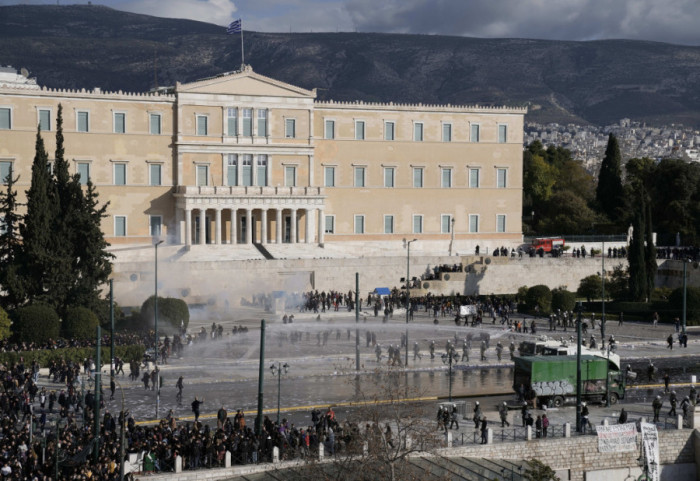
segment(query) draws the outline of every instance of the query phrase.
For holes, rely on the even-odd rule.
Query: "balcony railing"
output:
[[[255,196],[286,197],[323,196],[325,190],[321,187],[282,187],[260,186],[176,186],[176,194],[181,194],[189,196],[224,196],[228,197]]]

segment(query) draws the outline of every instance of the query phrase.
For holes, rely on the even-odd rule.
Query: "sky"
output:
[[[700,0],[95,0],[91,3],[127,11],[164,17],[185,18],[223,25],[242,17],[244,30],[268,32],[326,32],[345,31],[450,35],[489,38],[530,38],[560,40],[634,39],[700,46]],[[87,4],[88,0],[0,0],[0,5],[23,4]]]

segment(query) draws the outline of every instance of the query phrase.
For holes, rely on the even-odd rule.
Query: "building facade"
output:
[[[316,93],[257,74],[248,65],[239,71],[148,93],[55,90],[40,87],[17,74],[13,80],[0,72],[0,179],[11,171],[20,178],[16,189],[23,195],[30,183],[36,128],[40,125],[50,158],[54,149],[55,114],[62,103],[66,153],[74,172],[96,184],[102,202],[110,202],[103,229],[111,244],[146,244],[160,237],[172,244],[262,244],[356,242],[399,240],[409,236],[427,241],[451,239],[481,243],[496,240],[515,242],[521,241],[523,108],[437,105],[409,105],[316,101]]]

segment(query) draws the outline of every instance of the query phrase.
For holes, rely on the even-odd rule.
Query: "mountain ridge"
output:
[[[679,123],[700,127],[700,47],[634,40],[558,41],[510,38],[490,39],[467,37],[377,33],[266,33],[245,31],[244,36],[246,61],[259,73],[308,89],[318,88],[319,98],[325,100],[467,105],[529,105],[528,121],[543,122],[609,124],[625,117],[654,124]],[[17,5],[0,7],[0,64],[28,68],[39,84],[57,88],[101,88],[105,90],[144,91],[154,87],[155,69],[159,85],[174,85],[239,69],[241,61],[239,36],[226,36],[224,27],[191,20],[162,18],[120,11],[102,6]]]

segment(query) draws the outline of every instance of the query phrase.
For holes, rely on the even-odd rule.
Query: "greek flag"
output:
[[[232,35],[237,33],[241,33],[242,29],[242,21],[241,19],[237,19],[230,23],[227,28],[227,33],[228,35]]]

